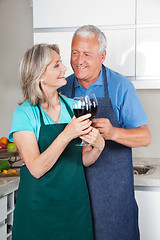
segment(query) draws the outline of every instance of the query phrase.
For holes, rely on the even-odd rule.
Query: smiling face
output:
[[[64,76],[67,69],[62,63],[60,57],[60,55],[55,52],[56,51],[51,50],[51,60],[50,62],[47,66],[44,73],[41,78],[42,83],[47,87],[52,87],[56,89],[57,89],[66,84],[67,83]]]
[[[100,74],[102,63],[104,62],[106,54],[106,51],[102,52],[104,53],[99,53],[99,44],[98,40],[96,36],[91,38],[89,37],[84,37],[76,35],[73,40],[72,42],[71,57],[71,65],[74,72],[80,84],[83,82],[85,84],[84,82],[87,82],[91,84],[95,82],[98,78]]]

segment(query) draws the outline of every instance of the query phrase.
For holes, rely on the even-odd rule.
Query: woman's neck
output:
[[[49,93],[51,94],[48,93],[46,97],[47,97],[48,103],[47,105],[47,102],[41,102],[39,103],[41,107],[45,109],[47,107],[48,109],[52,108],[53,109],[57,107],[59,104],[60,106],[60,99],[57,91],[53,92]]]
[[[60,99],[58,93],[59,92],[55,92],[57,93],[47,98],[48,100],[48,105],[47,102],[40,103],[40,105],[47,114],[55,123],[59,123],[61,108],[61,104]]]

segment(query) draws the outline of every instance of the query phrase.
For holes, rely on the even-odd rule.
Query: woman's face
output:
[[[67,69],[62,63],[60,57],[60,55],[55,52],[56,51],[50,50],[52,51],[51,53],[52,55],[50,63],[48,64],[44,73],[42,76],[41,80],[44,85],[48,87],[52,87],[57,89],[66,84],[68,82],[65,79],[64,74],[65,76],[65,72]]]

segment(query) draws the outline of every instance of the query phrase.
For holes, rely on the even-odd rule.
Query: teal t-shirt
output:
[[[35,134],[38,142],[40,127],[40,114],[39,109],[37,105],[33,106],[31,105],[29,101],[25,102],[16,108],[13,114],[12,123],[9,135],[9,137],[8,137],[10,141],[14,142],[13,135],[14,132],[19,131],[33,131]],[[71,119],[71,117],[62,99],[60,97],[61,109],[59,123],[69,123]],[[45,111],[41,108],[41,110],[44,122],[46,125],[49,124],[55,124],[55,122],[47,115]],[[72,102],[73,100],[71,98],[63,97],[70,107],[72,111]]]

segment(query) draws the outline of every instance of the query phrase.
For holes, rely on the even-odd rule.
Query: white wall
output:
[[[21,92],[19,88],[18,77],[18,69],[19,61],[24,51],[33,45],[33,19],[32,8],[30,8],[30,0],[0,0],[0,137],[4,136],[8,137],[9,130],[11,125],[12,115],[13,111],[17,105],[21,98]]]
[[[137,90],[137,92],[144,107],[147,113],[149,124],[152,136],[152,142],[150,146],[149,147],[139,148],[133,149],[133,156],[136,157],[147,157],[160,158],[160,105],[160,90],[158,89],[152,90],[148,90],[144,89],[146,90]]]

